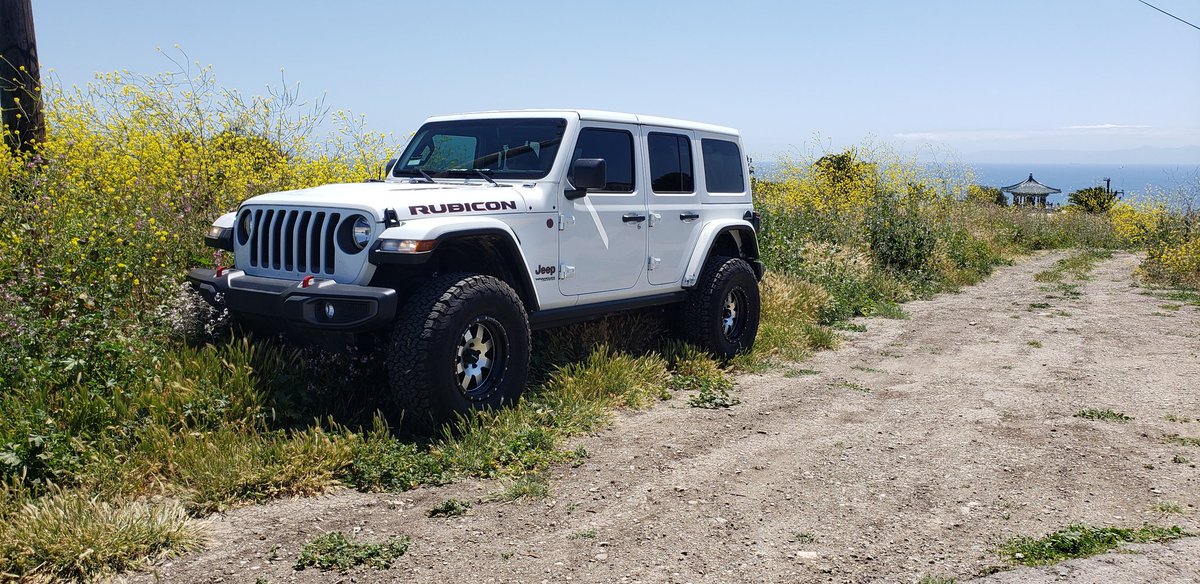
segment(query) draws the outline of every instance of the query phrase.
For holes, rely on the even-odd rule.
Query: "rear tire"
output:
[[[402,425],[411,431],[426,432],[434,430],[457,414],[476,409],[492,409],[516,402],[525,386],[528,368],[530,339],[528,319],[520,299],[508,284],[493,276],[456,273],[436,277],[418,288],[406,301],[394,325],[387,347],[388,377],[393,400],[402,415]]]
[[[679,320],[681,336],[686,341],[722,359],[730,359],[740,352],[749,351],[755,340],[760,320],[761,301],[757,280],[750,265],[744,259],[713,255],[706,262],[697,285],[689,291],[689,297],[680,309]]]

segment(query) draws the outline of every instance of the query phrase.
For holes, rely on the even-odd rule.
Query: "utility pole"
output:
[[[31,0],[0,0],[0,112],[5,129],[4,142],[15,151],[32,151],[34,144],[44,142],[45,132],[41,93],[41,81],[37,55]]]
[[[1122,200],[1125,193],[1124,190],[1112,191],[1111,188],[1111,178],[1105,177],[1103,180],[1105,184],[1105,193],[1115,195],[1118,200]]]

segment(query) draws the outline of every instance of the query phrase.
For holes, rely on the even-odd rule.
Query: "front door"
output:
[[[559,283],[563,295],[577,295],[628,289],[636,285],[646,265],[647,230],[646,186],[638,184],[635,145],[642,140],[637,126],[594,122],[586,124],[581,130],[574,148],[571,163],[580,158],[603,158],[607,167],[607,183],[603,189],[589,191],[584,197],[571,201],[560,195],[561,214]]]

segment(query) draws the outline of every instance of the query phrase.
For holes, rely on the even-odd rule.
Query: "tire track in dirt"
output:
[[[1200,418],[1200,308],[1186,307],[1162,317],[1161,301],[1141,295],[1129,278],[1138,258],[1124,253],[1100,264],[1075,299],[1039,289],[1032,276],[1066,254],[1053,252],[1027,259],[960,293],[907,304],[908,320],[862,319],[867,331],[850,334],[842,347],[780,371],[738,378],[739,405],[727,411],[696,410],[680,396],[645,412],[619,413],[613,427],[577,441],[592,454],[583,466],[554,469],[548,500],[478,505],[465,517],[429,520],[423,512],[449,497],[475,498],[500,488],[496,483],[472,481],[396,495],[342,493],[239,509],[211,520],[212,543],[207,550],[155,566],[161,580],[182,582],[337,581],[337,574],[290,568],[302,544],[323,531],[340,530],[372,538],[403,534],[413,538],[411,550],[388,571],[354,570],[345,581],[608,582],[818,582],[915,581],[928,574],[964,579],[1000,562],[993,549],[1004,537],[1045,534],[1075,522],[1103,525],[1176,524],[1199,531],[1200,471],[1173,458],[1200,459],[1200,450],[1164,443],[1165,433],[1200,436],[1200,422],[1167,422],[1163,415]],[[1025,569],[991,576],[996,582],[1064,578],[1082,582],[1111,573],[1123,582],[1200,579],[1200,544],[1193,538],[1166,545],[1142,546],[1139,556],[1113,554],[1039,570]],[[1123,424],[1074,418],[1082,408],[1112,408],[1135,418]],[[1157,501],[1178,503],[1186,513],[1164,517],[1151,508]],[[153,581],[152,574],[130,575],[134,581]]]

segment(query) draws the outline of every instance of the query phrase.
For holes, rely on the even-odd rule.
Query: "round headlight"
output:
[[[254,227],[253,214],[249,211],[245,211],[241,216],[238,222],[237,235],[238,241],[240,245],[244,245],[248,243],[252,236]]]
[[[358,215],[353,224],[351,234],[354,245],[360,250],[366,247],[370,241],[371,235],[371,223],[364,217]]]

